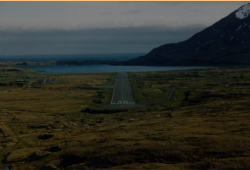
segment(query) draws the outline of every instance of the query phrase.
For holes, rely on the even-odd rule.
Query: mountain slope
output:
[[[216,23],[200,32],[194,35],[187,40],[182,42],[163,45],[154,49],[144,56],[139,57],[128,61],[127,64],[132,65],[221,65],[250,64],[250,3],[241,7]]]

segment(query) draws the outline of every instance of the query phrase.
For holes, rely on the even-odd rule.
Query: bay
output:
[[[137,72],[156,71],[179,70],[188,70],[199,69],[203,69],[214,68],[211,66],[161,66],[121,66],[101,65],[84,65],[80,66],[68,65],[29,65],[25,66],[20,66],[17,68],[30,69],[39,70],[41,74],[68,74],[89,73],[101,73],[122,72]]]

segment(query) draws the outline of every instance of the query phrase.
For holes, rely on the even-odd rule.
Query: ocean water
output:
[[[39,70],[41,74],[64,74],[87,73],[98,73],[121,72],[139,72],[152,71],[175,70],[181,70],[200,69],[204,69],[212,67],[194,66],[175,66],[177,67],[169,66],[121,66],[99,65],[85,65],[81,66],[65,65],[34,65],[30,66],[19,66],[19,68],[25,68],[30,69]],[[129,53],[125,54],[81,54],[59,55],[48,55],[18,56],[8,56],[4,57],[0,56],[0,61],[28,61],[33,62],[58,61],[73,61],[96,60],[111,60],[120,61],[132,59],[145,54],[141,53]]]
[[[202,69],[206,69],[211,68],[213,67],[201,66],[120,66],[100,65],[84,65],[80,66],[68,65],[32,65],[28,66],[19,66],[19,68],[32,69],[42,71],[39,73],[44,74],[66,74],[85,73],[101,73],[120,72],[137,72],[154,71],[158,71],[177,70],[183,70]]]

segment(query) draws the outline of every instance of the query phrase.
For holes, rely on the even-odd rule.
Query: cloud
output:
[[[140,10],[129,10],[124,13],[128,14],[137,14],[141,12]]]
[[[144,53],[149,52],[151,49],[164,44],[177,42],[185,40],[191,37],[195,33],[200,31],[205,27],[199,26],[192,26],[176,29],[165,27],[153,26],[135,27],[103,28],[99,28],[75,30],[71,30],[67,31],[63,30],[31,30],[6,32],[6,47],[9,55],[26,54],[68,54],[99,53],[103,52],[108,53],[135,53],[133,52]]]
[[[231,12],[248,2],[191,2],[166,2],[168,1],[160,2],[151,1],[153,2],[4,2],[4,7],[0,7],[0,15],[1,13],[0,22],[2,27],[9,28],[14,28],[29,29],[33,28],[40,29],[52,29],[50,28],[69,30],[83,28],[100,28],[123,27],[131,26],[135,27],[144,26],[152,26],[159,25],[177,27],[192,24],[199,24],[208,26],[229,14]]]
[[[76,54],[87,53],[121,53],[140,52],[147,53],[153,48],[168,43],[173,43],[185,40],[189,38],[194,34],[211,25],[240,7],[240,6],[250,2],[156,2],[150,2],[8,2],[0,3],[0,48],[3,44],[1,36],[4,29],[6,32],[6,46],[8,55],[15,54],[68,54],[72,53]]]
[[[106,12],[101,12],[100,15],[111,15],[113,13],[110,11],[104,11]]]

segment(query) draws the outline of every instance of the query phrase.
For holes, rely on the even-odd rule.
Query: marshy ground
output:
[[[143,104],[146,108],[109,109],[98,107],[110,103],[113,89],[107,88],[97,88],[92,86],[107,86],[114,85],[117,73],[98,74],[52,75],[38,74],[32,71],[16,70],[0,71],[0,151],[1,167],[11,167],[11,169],[109,169],[229,169],[250,168],[250,126],[249,122],[250,116],[250,68],[218,68],[202,70],[129,73],[129,77],[135,103]],[[33,83],[38,80],[57,79],[52,83]],[[26,84],[30,82],[30,88]]]

